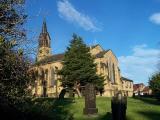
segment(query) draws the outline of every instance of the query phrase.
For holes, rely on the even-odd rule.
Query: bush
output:
[[[149,80],[149,87],[151,88],[153,93],[157,99],[160,99],[160,72],[156,72],[158,73],[153,74]]]

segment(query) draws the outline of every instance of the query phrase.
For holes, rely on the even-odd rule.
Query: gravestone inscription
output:
[[[95,114],[99,111],[98,110],[96,107],[96,95],[95,86],[93,84],[89,83],[87,85],[86,83],[85,90],[85,108],[83,109],[83,113],[86,115],[90,115]]]

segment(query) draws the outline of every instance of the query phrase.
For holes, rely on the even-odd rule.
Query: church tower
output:
[[[42,30],[39,37],[39,43],[38,50],[37,61],[39,61],[51,55],[51,41],[50,36],[47,30],[47,27],[45,19],[43,22],[42,29]]]

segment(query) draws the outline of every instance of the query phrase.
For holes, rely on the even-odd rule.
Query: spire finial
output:
[[[43,21],[42,32],[43,33],[47,33],[47,29],[46,20],[44,17]]]

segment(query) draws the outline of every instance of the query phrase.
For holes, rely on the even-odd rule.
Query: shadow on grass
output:
[[[17,104],[17,106],[16,107],[9,105],[7,101],[1,101],[0,99],[0,109],[1,117],[3,116],[5,120],[15,119],[18,120],[73,120],[73,114],[70,113],[69,110],[66,109],[68,105],[69,105],[74,101],[71,99],[64,99],[62,100],[50,98],[39,98],[22,104]]]
[[[146,103],[154,105],[160,105],[160,101],[156,100],[158,99],[153,98],[139,97],[134,97],[134,99],[140,100]]]
[[[67,106],[69,106],[72,102],[73,104],[73,99],[65,98],[66,99],[62,99],[46,98],[42,98],[38,99],[34,101],[36,105],[35,106],[29,115],[31,115],[31,118],[35,118],[36,120],[73,120],[73,114],[68,111]],[[37,119],[36,116],[38,115],[40,115],[40,119]],[[37,115],[35,116],[32,115]]]
[[[104,115],[102,115],[98,117],[98,120],[112,120],[112,116],[111,112],[108,112]]]
[[[100,120],[112,120],[112,113],[111,112],[107,112],[104,116],[101,116],[97,119]],[[126,120],[130,120],[132,119],[128,116],[126,116]]]
[[[159,120],[160,118],[160,112],[154,111],[146,111],[148,112],[144,111],[141,111],[137,112],[137,113],[142,115],[146,117],[150,120]]]
[[[67,108],[70,104],[72,104],[74,100],[69,98],[64,98],[66,99],[56,99],[56,101],[54,103],[53,108],[53,112],[55,117],[53,118],[56,118],[58,120],[73,120],[74,118],[73,117],[73,113],[70,113]]]

